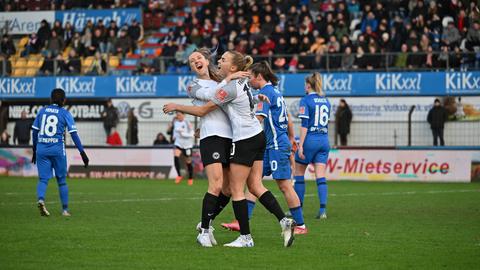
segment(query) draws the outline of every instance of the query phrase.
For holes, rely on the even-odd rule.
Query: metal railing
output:
[[[275,72],[294,73],[309,72],[313,71],[330,72],[349,71],[347,72],[390,71],[397,72],[418,71],[463,70],[461,71],[480,70],[480,52],[436,52],[426,53],[422,52],[414,53],[410,52],[406,53],[396,52],[395,53],[355,54],[326,53],[318,54],[298,54],[290,55],[284,54],[264,56],[258,55],[252,55],[255,61],[268,61]],[[101,75],[132,74],[137,75],[180,74],[191,73],[187,63],[187,55],[181,58],[169,57],[119,58],[118,65],[111,62],[114,56],[108,55],[103,56],[107,68],[101,71],[97,70],[92,71],[91,66],[85,65],[85,58],[78,58],[77,68],[70,68],[66,65],[64,60],[43,58],[37,55],[39,63],[31,65],[28,57],[24,57],[21,66],[18,61],[22,58],[0,58],[0,75],[5,76],[46,76],[69,75],[75,76],[80,75]]]

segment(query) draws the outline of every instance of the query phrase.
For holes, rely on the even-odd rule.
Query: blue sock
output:
[[[248,219],[250,220],[253,214],[253,211],[255,207],[255,202],[248,200],[247,199],[248,215]]]
[[[302,207],[300,206],[294,208],[290,208],[290,212],[293,218],[298,226],[304,225],[304,221]]]
[[[303,206],[304,197],[305,191],[305,183],[304,176],[296,176],[294,177],[295,179],[294,190],[295,190],[300,200],[301,206]]]
[[[319,177],[316,181],[317,185],[317,191],[320,203],[320,209],[319,213],[321,214],[325,213],[327,202],[328,191],[328,187],[326,182],[326,178],[324,177],[320,178]]]
[[[61,179],[57,180],[58,181],[58,185],[60,198],[62,205],[62,209],[64,210],[68,210],[69,196],[68,188],[65,177]]]
[[[37,199],[40,200],[45,201],[45,197],[48,185],[48,180],[50,179],[44,179],[40,178],[38,183],[37,186]]]

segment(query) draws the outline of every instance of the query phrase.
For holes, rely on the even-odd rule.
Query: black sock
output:
[[[187,163],[187,167],[189,176],[189,179],[192,179],[193,177],[193,167],[192,163]]]
[[[279,221],[283,219],[285,215],[276,199],[270,191],[266,191],[266,192],[262,194],[259,198],[259,200],[266,209],[270,212],[276,216]]]
[[[218,197],[217,203],[214,215],[212,218],[212,220],[215,219],[216,216],[218,216],[229,202],[231,197],[224,195],[221,191]]]
[[[247,201],[248,200],[245,199],[238,201],[232,201],[232,203],[234,211],[235,216],[239,223],[240,229],[240,234],[242,235],[246,235],[250,234],[248,215]]]
[[[174,165],[177,172],[177,175],[180,176],[181,176],[180,167],[180,161],[179,157],[176,157],[175,155],[174,160]]]
[[[201,226],[204,229],[208,229],[210,225],[210,221],[214,215],[215,214],[215,210],[217,206],[218,202],[218,197],[214,195],[207,192],[204,196],[202,205],[202,209]]]

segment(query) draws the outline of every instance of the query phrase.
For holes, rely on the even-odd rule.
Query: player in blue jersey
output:
[[[66,181],[67,171],[67,166],[64,136],[67,129],[80,153],[85,166],[88,166],[89,160],[82,146],[73,117],[66,109],[62,108],[66,101],[64,90],[56,88],[51,93],[51,104],[41,109],[37,115],[32,126],[33,150],[32,163],[37,164],[39,179],[37,189],[38,207],[42,216],[49,216],[50,214],[46,208],[45,203],[45,196],[49,179],[52,178],[52,170],[55,172],[63,211],[62,216],[70,216],[68,205],[68,189]]]
[[[305,234],[307,231],[304,222],[300,201],[290,181],[292,174],[290,159],[292,144],[295,142],[293,132],[293,126],[288,118],[287,108],[283,97],[281,93],[276,87],[278,83],[278,79],[275,75],[266,61],[253,64],[249,69],[250,73],[250,85],[254,88],[259,90],[259,94],[262,94],[269,98],[270,103],[266,102],[258,103],[257,108],[256,115],[258,119],[263,125],[267,144],[263,162],[263,176],[267,176],[272,175],[284,195],[292,215],[297,225],[295,228],[295,234]],[[249,218],[252,216],[256,201],[256,197],[251,194],[247,194],[247,198]],[[238,222],[234,222],[221,225],[227,229],[234,230],[238,228]]]
[[[295,167],[295,189],[300,199],[302,206],[305,192],[305,188],[304,175],[308,164],[314,163],[318,197],[320,202],[320,209],[316,218],[319,219],[326,219],[327,192],[327,185],[325,175],[326,165],[329,153],[328,124],[330,116],[331,106],[329,101],[325,96],[322,90],[322,78],[318,72],[306,77],[305,88],[306,96],[301,99],[299,107],[299,117],[302,120],[300,134],[300,140],[295,158],[296,163]]]

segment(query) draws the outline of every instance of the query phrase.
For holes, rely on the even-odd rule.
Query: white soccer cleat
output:
[[[210,238],[208,232],[201,232],[197,237],[197,242],[203,247],[212,247],[212,242],[211,244]]]
[[[316,217],[316,219],[327,219],[327,215],[325,211],[324,213],[320,214],[320,212]]]
[[[284,238],[284,245],[285,247],[289,247],[293,244],[294,238],[294,231],[296,224],[294,220],[289,218],[284,217],[280,222],[280,223],[282,230],[282,235]]]
[[[66,211],[68,210],[63,210],[62,212],[62,216],[66,217],[70,217],[71,216],[70,212]]]
[[[41,216],[46,216],[46,217],[50,216],[50,214],[47,209],[45,205],[45,202],[41,200],[39,200],[38,203],[38,208],[40,212]]]
[[[213,231],[215,230],[213,226],[209,226],[208,234],[209,234],[210,241],[212,244],[213,245],[217,245],[217,242],[214,236]],[[196,227],[196,230],[200,233],[202,232],[201,223],[202,222],[199,222]]]
[[[226,244],[224,244],[224,246],[229,247],[243,248],[244,247],[254,247],[254,243],[252,238],[250,234],[248,235],[240,235],[237,239],[230,243]]]

